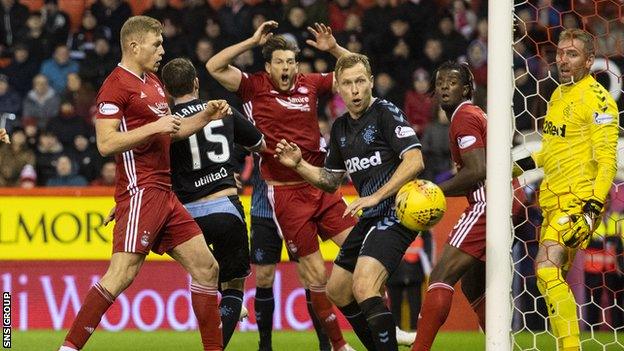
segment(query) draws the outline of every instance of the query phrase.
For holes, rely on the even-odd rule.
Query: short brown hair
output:
[[[162,77],[166,90],[174,97],[180,97],[184,95],[192,93],[194,90],[194,80],[197,75],[196,70],[191,61],[185,58],[175,58],[167,63],[163,68],[162,73]]]
[[[367,75],[370,76],[372,75],[372,70],[367,56],[361,54],[353,53],[354,54],[349,54],[341,56],[337,61],[335,68],[335,76],[337,77],[346,69],[353,67],[359,63],[361,63],[365,68]]]
[[[271,62],[273,52],[277,50],[291,51],[295,53],[295,59],[300,51],[300,50],[296,42],[288,39],[282,35],[276,35],[269,38],[264,45],[262,49],[262,54],[265,62]]]
[[[559,36],[559,42],[566,40],[570,40],[577,39],[584,43],[584,53],[589,56],[593,55],[595,54],[594,37],[589,33],[583,30],[576,28],[566,29],[561,32]]]
[[[153,33],[157,35],[162,34],[162,24],[157,20],[151,17],[145,16],[132,16],[123,25],[120,32],[120,41],[122,49],[123,50],[126,44],[133,40],[142,41],[146,33]]]

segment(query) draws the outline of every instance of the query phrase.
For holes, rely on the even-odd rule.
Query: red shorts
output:
[[[286,242],[286,246],[292,255],[296,257],[304,257],[319,250],[317,235],[324,241],[331,238],[355,225],[356,221],[352,216],[342,217],[346,207],[345,203],[340,192],[329,194],[307,183],[302,184],[279,186],[268,186],[268,198],[273,208],[278,232]]]
[[[468,206],[449,235],[447,242],[450,245],[456,247],[462,251],[482,261],[485,261],[486,255],[486,202],[477,202]]]
[[[177,246],[202,233],[195,221],[179,201],[172,191],[155,188],[146,188],[141,190],[127,199],[116,203],[115,217],[116,221],[113,236],[113,252],[124,252],[148,254],[150,250],[161,255]]]

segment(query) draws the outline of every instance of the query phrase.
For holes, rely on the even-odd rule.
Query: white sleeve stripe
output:
[[[262,135],[259,141],[255,144],[251,146],[250,146],[246,148],[252,149],[257,147],[261,144],[264,139],[264,135]]]
[[[337,173],[341,173],[346,172],[346,169],[332,169],[325,167],[323,168],[329,172]]]
[[[416,143],[412,144],[403,149],[398,157],[402,159],[405,152],[417,147],[420,148],[422,147],[421,143]]]

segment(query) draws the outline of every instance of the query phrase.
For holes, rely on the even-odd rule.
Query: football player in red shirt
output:
[[[450,121],[449,135],[451,154],[458,171],[455,176],[439,185],[446,196],[467,196],[468,206],[449,235],[441,257],[434,267],[421,311],[421,318],[418,323],[416,339],[412,351],[430,350],[438,330],[446,320],[451,306],[454,290],[453,286],[462,279],[462,290],[478,317],[481,328],[485,331],[485,281],[486,199],[485,188],[486,166],[486,139],[487,123],[485,113],[471,101],[473,93],[473,76],[467,65],[453,62],[446,62],[439,67],[435,74],[435,96]]]
[[[261,24],[251,38],[226,48],[211,58],[206,65],[209,72],[225,88],[236,93],[242,98],[244,112],[265,136],[268,151],[261,155],[261,172],[268,185],[268,197],[273,208],[279,234],[283,237],[292,256],[298,259],[299,271],[310,292],[312,306],[328,335],[335,350],[347,350],[351,348],[345,341],[339,328],[332,304],[326,296],[327,277],[323,259],[319,250],[317,235],[324,240],[331,239],[340,247],[356,222],[351,216],[343,217],[346,206],[340,193],[325,193],[309,184],[299,175],[273,158],[273,151],[280,139],[293,140],[297,142],[306,161],[319,167],[324,163],[325,153],[318,124],[317,99],[319,95],[331,93],[333,86],[333,73],[298,74],[297,54],[300,50],[295,43],[283,36],[274,36],[269,32],[279,25],[274,21],[268,21]],[[314,28],[308,28],[315,40],[307,40],[308,44],[322,51],[327,51],[337,58],[350,52],[337,44],[329,27],[317,23]],[[251,74],[243,72],[230,64],[236,56],[257,46],[263,46],[263,56],[265,60],[265,71]]]
[[[61,347],[61,351],[78,350],[83,347],[116,297],[132,283],[150,250],[160,254],[167,253],[185,267],[192,277],[190,288],[192,304],[198,322],[204,350],[223,350],[217,292],[218,266],[206,243],[199,227],[171,190],[169,149],[172,138],[183,139],[193,134],[212,120],[221,118],[232,111],[224,100],[210,101],[204,111],[191,118],[180,119],[170,113],[162,86],[155,74],[164,53],[161,23],[154,19],[144,16],[135,16],[126,21],[121,30],[122,60],[105,81],[97,96],[96,132],[98,149],[103,156],[115,155],[117,167],[114,217],[116,221],[113,236],[113,252],[108,270],[101,280],[91,288]]]

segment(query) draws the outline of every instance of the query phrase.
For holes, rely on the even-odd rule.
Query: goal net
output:
[[[596,48],[596,58],[592,69],[594,76],[615,100],[620,112],[624,103],[621,75],[624,70],[624,26],[622,1],[575,0],[557,1],[515,1],[513,7],[514,26],[513,39],[513,146],[523,145],[530,149],[539,149],[542,133],[549,129],[544,124],[544,119],[552,93],[558,85],[558,74],[555,59],[558,36],[563,29],[572,28],[584,29],[593,35]],[[624,284],[622,246],[624,227],[624,186],[617,185],[624,182],[624,158],[618,155],[618,171],[612,187],[603,222],[592,238],[587,250],[579,250],[570,267],[566,278],[575,299],[581,332],[581,350],[624,350]],[[535,268],[535,260],[539,244],[540,227],[542,219],[536,193],[541,179],[539,171],[523,175],[524,186],[514,188],[512,262],[512,323],[512,350],[560,350],[549,320],[546,305],[538,289]],[[619,141],[618,154],[624,150]],[[620,116],[620,126],[624,122]]]

